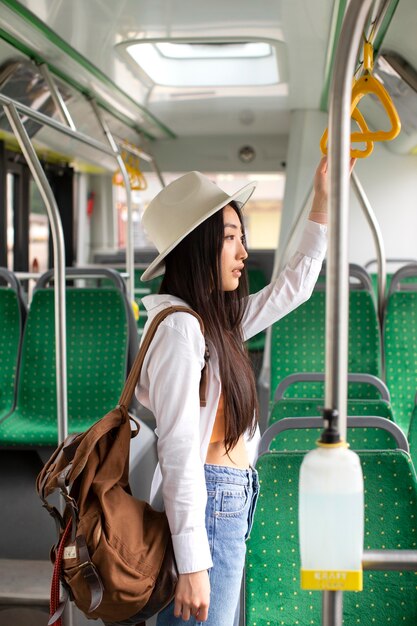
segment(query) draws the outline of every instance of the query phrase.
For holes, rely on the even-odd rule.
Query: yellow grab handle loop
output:
[[[137,321],[138,321],[140,316],[140,312],[138,303],[134,300],[131,302],[133,314],[136,322]]]
[[[352,139],[353,135],[361,137],[363,133],[369,132],[369,129],[364,118],[358,108],[354,108],[351,114],[352,119],[356,121],[362,133],[351,133],[351,141],[366,143],[366,147],[362,150],[351,148],[350,154],[351,158],[365,158],[372,153],[374,146],[373,141],[362,139]],[[327,147],[328,131],[327,127],[322,136],[320,143],[320,148],[323,154],[327,155]]]
[[[145,190],[147,187],[147,182],[140,168],[139,158],[133,154],[122,151],[121,155],[124,162],[129,179],[129,183],[132,190]],[[113,174],[113,184],[124,187],[125,185],[123,177],[119,169]]]
[[[355,108],[360,100],[367,94],[373,94],[379,99],[385,110],[391,123],[391,129],[387,131],[377,130],[379,131],[370,131],[369,129],[363,133],[352,133],[351,141],[355,142],[368,140],[375,141],[388,141],[397,137],[401,129],[401,122],[393,103],[388,93],[382,83],[370,74],[365,74],[354,83],[352,90],[352,108]]]
[[[401,129],[401,122],[390,95],[380,81],[375,78],[371,73],[374,67],[373,54],[373,48],[371,42],[365,42],[364,46],[363,63],[365,73],[354,83],[352,88],[351,111],[351,116],[357,123],[362,132],[355,132],[351,133],[351,142],[354,143],[362,142],[366,143],[366,148],[362,151],[351,149],[351,157],[358,158],[363,158],[372,153],[374,141],[388,141],[397,137]],[[373,94],[379,99],[387,114],[391,124],[391,129],[387,131],[370,131],[362,115],[357,108],[359,102],[366,94]],[[323,154],[327,154],[327,138],[328,130],[326,129],[320,141],[320,147]]]

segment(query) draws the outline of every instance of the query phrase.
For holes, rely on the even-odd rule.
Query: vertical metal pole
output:
[[[352,186],[369,225],[373,236],[376,249],[378,274],[378,310],[379,318],[382,324],[385,298],[386,278],[386,263],[384,242],[381,231],[374,212],[367,196],[355,172],[352,172],[351,178]]]
[[[337,410],[339,414],[339,428],[342,437],[346,439],[347,404],[348,344],[348,299],[349,295],[347,246],[348,240],[349,161],[350,147],[350,115],[352,78],[357,52],[372,0],[351,0],[345,16],[336,53],[330,94],[329,121],[329,246],[327,261],[326,301],[326,328],[325,407]],[[323,626],[341,626],[343,619],[343,606],[342,591],[323,591]]]
[[[324,592],[322,599],[322,626],[342,626],[343,618],[343,592],[339,591],[333,592]]]
[[[63,231],[58,209],[55,199],[41,164],[14,105],[5,103],[4,109],[10,124],[28,164],[46,207],[52,234],[54,255],[55,309],[56,370],[57,404],[58,428],[58,440],[60,444],[68,434],[67,395],[66,322],[65,289],[65,252]]]
[[[351,0],[343,24],[336,55],[331,90],[329,113],[329,246],[327,266],[326,301],[326,362],[325,397],[326,407],[336,409],[339,413],[339,427],[342,437],[346,439],[346,408],[348,361],[348,256],[347,252],[348,229],[349,172],[351,87],[355,61],[367,15],[372,4],[372,0]]]
[[[130,183],[128,173],[123,160],[121,156],[119,148],[105,120],[102,115],[96,102],[91,99],[91,104],[100,125],[113,151],[122,175],[124,181],[126,192],[127,214],[126,260],[126,272],[128,273],[127,286],[128,297],[131,303],[134,301],[134,245],[133,230],[132,207],[132,197]]]
[[[0,266],[7,268],[8,266],[8,256],[7,233],[8,220],[7,215],[7,166],[4,141],[0,141]]]

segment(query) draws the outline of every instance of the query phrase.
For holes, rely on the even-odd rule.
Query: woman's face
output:
[[[222,287],[224,291],[232,291],[238,288],[240,278],[244,265],[244,260],[249,256],[244,245],[244,237],[241,224],[237,213],[231,206],[227,205],[223,210],[224,234],[224,239],[221,257],[221,269]]]

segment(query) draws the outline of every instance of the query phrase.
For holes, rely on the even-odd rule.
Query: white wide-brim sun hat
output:
[[[157,248],[159,254],[140,277],[143,282],[165,273],[164,259],[175,247],[181,241],[198,226],[208,218],[234,200],[241,208],[248,201],[256,186],[256,182],[251,182],[230,196],[200,172],[192,171],[175,180],[162,190],[149,204],[142,218],[142,224],[148,236]]]

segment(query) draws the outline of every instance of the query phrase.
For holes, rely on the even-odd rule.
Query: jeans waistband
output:
[[[206,482],[225,482],[243,485],[258,484],[258,478],[257,471],[251,467],[247,469],[242,469],[219,465],[205,464],[204,466]]]

